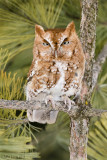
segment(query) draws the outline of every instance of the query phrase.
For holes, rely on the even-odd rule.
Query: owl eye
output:
[[[69,44],[69,41],[64,41],[63,44],[65,45]]]
[[[50,44],[48,43],[43,42],[44,47],[45,46],[48,46]]]

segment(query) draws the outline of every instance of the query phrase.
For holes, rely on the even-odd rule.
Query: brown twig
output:
[[[94,64],[93,65],[93,71],[92,84],[92,88],[94,88],[97,82],[98,76],[101,71],[102,65],[106,60],[107,56],[107,44],[106,44],[99,55],[98,56]]]
[[[72,106],[71,110],[68,110],[68,109],[65,105],[63,101],[57,101],[54,108],[53,109],[49,103],[48,108],[45,102],[40,103],[39,101],[26,101],[10,100],[5,100],[1,99],[0,102],[0,108],[7,109],[5,108],[9,109],[24,110],[28,110],[30,108],[31,110],[35,110],[35,109],[37,110],[42,109],[48,111],[52,110],[56,110],[65,112],[71,117],[77,118],[80,117],[86,118],[89,117],[97,116],[101,116],[101,114],[107,112],[107,110],[102,110],[91,108],[88,106],[82,106],[72,105]]]

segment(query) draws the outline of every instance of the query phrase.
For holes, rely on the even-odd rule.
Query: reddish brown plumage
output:
[[[37,25],[36,26],[36,32],[35,30],[36,36],[34,42],[33,55],[33,59],[32,64],[30,68],[28,76],[27,93],[27,98],[28,100],[37,99],[37,100],[41,98],[42,95],[42,100],[46,100],[44,99],[49,95],[53,96],[54,101],[55,100],[59,100],[63,96],[67,95],[65,96],[75,95],[80,91],[82,79],[84,73],[85,63],[85,59],[81,45],[81,44],[76,33],[74,24],[73,22],[68,25],[66,29],[50,29],[45,31],[41,26]]]

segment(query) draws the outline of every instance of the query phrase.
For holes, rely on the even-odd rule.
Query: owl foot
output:
[[[66,107],[67,106],[68,107],[68,111],[71,110],[72,106],[75,105],[75,102],[71,100],[66,96],[63,96],[62,99],[64,102]]]
[[[45,100],[46,105],[49,103],[47,102],[51,102],[52,106],[52,108],[55,108],[55,103],[53,99],[53,96],[49,95],[48,95]]]

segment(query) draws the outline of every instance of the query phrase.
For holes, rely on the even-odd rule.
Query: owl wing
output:
[[[41,102],[46,100],[47,97],[50,93],[50,88],[54,85],[58,78],[58,76],[56,76],[56,70],[54,66],[53,68],[53,63],[49,62],[50,63],[44,62],[40,63],[37,64],[39,65],[31,65],[33,66],[33,70],[31,67],[30,72],[28,79],[28,81],[26,89],[26,94],[27,100],[36,100]],[[57,117],[58,111],[53,111],[47,112],[43,110],[28,110],[27,112],[27,116],[29,120],[29,121],[34,122],[44,123],[48,123],[50,124],[55,123]]]

